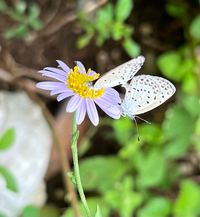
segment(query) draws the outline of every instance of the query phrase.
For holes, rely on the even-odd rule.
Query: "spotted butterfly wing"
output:
[[[130,84],[126,84],[122,86],[126,88],[126,93],[122,103],[121,105],[123,112],[124,115],[128,115],[133,120],[135,116],[146,112],[151,110],[157,107],[163,103],[167,100],[174,94],[176,90],[173,84],[167,80],[163,78],[155,76],[145,75],[135,76],[131,81]]]
[[[145,57],[143,56],[139,56],[117,67],[106,73],[97,80],[94,85],[95,88],[102,88],[113,87],[121,84],[125,84],[130,80],[132,79],[135,74],[139,71],[143,64],[145,60]]]

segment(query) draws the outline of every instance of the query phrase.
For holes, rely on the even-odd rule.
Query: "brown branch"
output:
[[[47,36],[52,34],[58,31],[65,25],[70,22],[71,22],[77,19],[77,17],[76,13],[72,12],[66,15],[59,18],[57,22],[51,25],[50,25],[44,29],[40,32],[39,32],[38,36]],[[99,0],[96,2],[89,2],[84,8],[82,12],[87,13],[91,12],[95,10],[99,7],[101,6],[107,2],[107,0]]]

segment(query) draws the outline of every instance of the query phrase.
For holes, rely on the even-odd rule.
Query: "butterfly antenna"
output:
[[[141,120],[149,124],[151,124],[151,123],[144,119],[138,116],[134,116]]]
[[[137,134],[138,138],[138,142],[140,142],[139,134],[137,122],[135,118],[133,118],[136,125]]]

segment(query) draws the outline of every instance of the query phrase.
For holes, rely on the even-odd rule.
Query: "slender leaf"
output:
[[[123,43],[123,46],[126,51],[129,55],[129,56],[133,58],[139,55],[141,51],[141,49],[138,43],[137,43],[131,38],[126,38]]]
[[[97,211],[95,215],[95,217],[102,217],[99,205],[97,203]]]
[[[0,165],[0,173],[4,178],[6,182],[6,187],[14,192],[18,192],[19,191],[18,186],[18,185],[15,178],[11,172],[6,168],[5,167]]]
[[[15,129],[13,128],[11,128],[7,130],[4,134],[0,140],[0,150],[3,150],[8,148],[14,143],[15,139]]]
[[[128,18],[129,17],[134,5],[133,2],[133,0],[118,0],[115,8],[116,16],[116,20],[122,22]]]

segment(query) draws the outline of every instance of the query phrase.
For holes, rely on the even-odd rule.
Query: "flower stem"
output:
[[[80,197],[86,212],[88,217],[90,217],[92,216],[89,209],[84,193],[81,181],[79,168],[78,161],[78,157],[77,142],[79,134],[79,131],[77,131],[76,116],[76,112],[74,112],[72,118],[72,144],[71,148],[72,148],[73,159],[74,167],[74,171],[76,182],[76,183]]]

